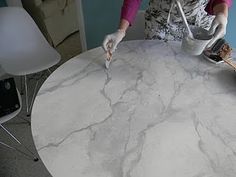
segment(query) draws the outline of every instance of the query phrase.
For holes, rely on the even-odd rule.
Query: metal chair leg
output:
[[[25,74],[24,78],[25,90],[25,94],[26,106],[27,116],[30,116],[29,109],[29,103],[28,90],[27,80],[27,76]]]
[[[23,95],[24,94],[23,87],[23,78],[24,77],[20,76],[20,94]]]
[[[4,130],[5,130],[7,134],[11,136],[18,144],[21,144],[21,142],[13,135],[4,127],[0,124],[0,127]]]
[[[32,152],[24,145],[12,134],[3,126],[2,125],[1,123],[0,126],[9,136],[10,136],[19,144],[27,150],[30,154],[24,153],[26,152],[20,151],[20,150],[16,148],[6,144],[2,142],[0,142],[0,144],[1,144],[6,147],[12,149],[13,149],[27,156],[32,158],[34,161],[38,161],[38,158],[35,156],[34,156],[33,152]]]
[[[50,74],[53,72],[49,69],[46,70],[50,73],[48,74]]]
[[[37,81],[35,86],[34,89],[33,95],[31,101],[29,109],[30,113],[31,113],[34,100],[35,99],[38,86],[39,81]]]
[[[22,117],[20,117],[18,118],[24,121],[28,124],[31,125],[31,121]]]
[[[39,81],[38,79],[37,81],[34,88],[33,94],[31,99],[31,101],[29,97],[28,86],[27,77],[25,74],[24,78],[25,92],[26,106],[27,116],[29,117],[31,115],[31,111],[32,109],[33,103],[35,99],[38,87]],[[47,69],[47,70],[50,76],[51,72],[52,73],[50,69]],[[41,79],[43,75],[41,71],[41,75],[40,77]]]

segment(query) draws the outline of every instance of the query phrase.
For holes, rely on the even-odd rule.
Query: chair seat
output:
[[[57,52],[51,51],[50,52],[44,51],[48,49],[43,49],[45,50],[37,51],[31,51],[31,55],[29,52],[26,54],[28,56],[24,56],[24,52],[23,51],[20,55],[21,51],[17,56],[12,56],[12,57],[5,60],[1,60],[1,64],[4,71],[8,74],[19,76],[31,74],[39,72],[47,69],[56,64],[60,61],[60,56]],[[36,60],[34,59],[36,55],[41,56]],[[32,58],[32,60],[29,60],[29,58]],[[50,59],[50,60],[48,59],[49,57]]]

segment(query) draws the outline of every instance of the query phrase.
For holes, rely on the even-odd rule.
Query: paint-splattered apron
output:
[[[145,28],[146,38],[149,39],[174,40],[181,40],[185,29],[180,15],[178,11],[176,3],[172,0],[150,0],[148,9],[146,10],[145,17]],[[181,4],[189,25],[200,26],[208,30],[210,26],[213,19],[213,16],[207,14],[205,8],[209,0],[181,0]]]

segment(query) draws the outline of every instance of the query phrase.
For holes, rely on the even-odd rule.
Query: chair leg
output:
[[[0,124],[0,127],[4,130],[5,130],[6,133],[10,136],[19,144],[21,144],[21,142],[13,135],[4,127]]]
[[[26,106],[27,116],[28,118],[31,114],[31,112],[34,100],[35,99],[38,86],[39,82],[37,79],[37,81],[34,88],[33,94],[31,99],[31,101],[29,97],[28,86],[27,77],[25,74],[24,78],[25,82],[25,92]]]
[[[50,74],[53,72],[49,69],[46,70],[50,73],[48,74]]]
[[[12,134],[1,124],[0,123],[0,127],[10,136],[19,144],[24,148],[26,149],[24,150],[26,150],[31,154],[25,154],[27,153],[23,152],[16,148],[6,144],[2,142],[0,142],[0,144],[1,144],[6,147],[12,149],[13,149],[27,156],[32,158],[34,161],[38,161],[38,158],[35,156],[34,156],[33,152],[32,152],[24,145]]]
[[[23,78],[24,77],[20,76],[20,94],[23,95],[24,94],[23,87]]]
[[[33,95],[31,101],[29,109],[30,113],[31,113],[34,100],[35,99],[38,86],[39,81],[37,81],[35,86],[34,89]]]
[[[24,79],[25,90],[25,94],[26,106],[27,116],[30,116],[29,109],[29,103],[28,90],[27,77],[25,74]]]
[[[35,99],[38,87],[39,81],[38,79],[37,81],[34,88],[33,94],[31,99],[30,101],[28,89],[27,75],[25,75],[24,78],[25,95],[26,105],[27,116],[28,118],[31,114],[31,110],[32,110],[33,103]],[[47,70],[50,76],[51,72],[52,73],[50,69],[47,69]],[[42,77],[42,73],[41,72],[41,76],[40,78]]]
[[[31,121],[22,117],[19,117],[20,119],[24,121],[28,124],[31,125]]]

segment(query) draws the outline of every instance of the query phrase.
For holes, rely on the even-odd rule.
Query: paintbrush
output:
[[[109,43],[108,45],[108,49],[106,54],[106,58],[105,65],[106,69],[109,69],[110,63],[112,59],[111,46],[113,44]]]

